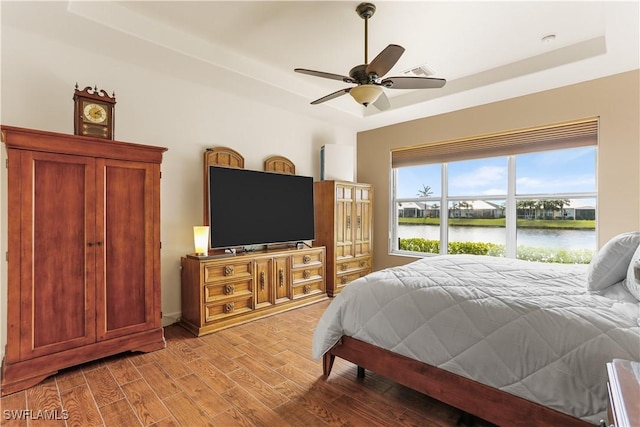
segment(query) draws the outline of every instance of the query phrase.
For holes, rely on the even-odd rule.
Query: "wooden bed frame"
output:
[[[587,422],[552,409],[452,373],[347,336],[343,336],[340,341],[323,356],[323,371],[325,378],[329,376],[336,356],[358,365],[358,377],[364,376],[364,369],[367,369],[472,415],[501,426],[544,426],[585,427],[594,425]]]

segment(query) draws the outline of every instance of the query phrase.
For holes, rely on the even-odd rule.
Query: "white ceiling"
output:
[[[101,2],[63,1],[66,25],[56,24],[56,35],[64,38],[62,27],[73,27],[79,20],[101,24],[120,48],[112,50],[112,54],[131,60],[140,60],[139,45],[147,46],[143,60],[148,65],[193,81],[236,93],[276,106],[363,130],[593,79],[639,68],[639,2],[587,1],[493,1],[376,1],[376,14],[369,21],[369,61],[390,43],[401,45],[407,50],[387,76],[399,75],[407,69],[426,64],[447,81],[445,88],[414,91],[385,89],[392,107],[384,112],[360,106],[348,95],[314,106],[308,103],[351,84],[294,73],[296,67],[347,75],[352,67],[364,63],[364,21],[354,12],[359,1],[138,1]],[[51,16],[47,15],[33,26],[48,27]],[[556,34],[554,42],[544,44],[540,39],[547,34]],[[3,1],[3,22],[12,9]]]

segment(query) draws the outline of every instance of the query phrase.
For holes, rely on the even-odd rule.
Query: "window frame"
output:
[[[578,144],[574,138],[568,146],[567,138],[559,139],[556,145],[546,139],[536,148],[527,147],[520,152],[514,150],[521,146],[507,146],[496,150],[495,146],[485,152],[486,156],[480,156],[476,150],[470,156],[460,151],[460,158],[452,158],[451,161],[456,161],[493,158],[500,149],[511,154],[502,154],[507,160],[507,193],[498,195],[481,195],[449,196],[448,183],[449,179],[448,162],[407,162],[407,157],[403,158],[402,165],[394,167],[394,151],[391,152],[389,180],[391,184],[391,191],[389,195],[389,221],[388,254],[396,256],[425,257],[447,254],[448,244],[448,205],[450,201],[465,200],[505,200],[505,235],[506,257],[511,258],[517,258],[517,204],[518,200],[573,199],[594,199],[596,204],[596,232],[598,227],[597,214],[598,193],[597,188],[597,162],[598,156],[597,133],[598,119],[590,119],[582,121],[569,123],[578,123],[588,135],[582,135]],[[547,152],[569,148],[594,146],[595,164],[594,177],[596,181],[595,192],[580,192],[537,194],[516,194],[516,157],[521,154],[525,154],[533,152]],[[407,202],[422,203],[432,203],[436,202],[440,204],[440,254],[402,250],[399,249],[397,224],[399,216],[397,207],[399,203]],[[398,171],[400,167],[416,166],[421,164],[439,164],[441,168],[441,183],[440,196],[425,197],[397,198]],[[429,146],[405,147],[401,151],[410,151],[417,148],[416,153],[422,156]],[[544,127],[545,130],[552,130],[549,134],[554,134],[553,127]],[[513,132],[517,136],[520,132]]]

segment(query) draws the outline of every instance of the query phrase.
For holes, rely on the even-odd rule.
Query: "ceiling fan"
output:
[[[396,63],[405,50],[402,46],[391,44],[381,51],[372,61],[368,64],[368,20],[375,12],[376,8],[374,4],[365,2],[358,5],[356,9],[357,14],[364,20],[365,25],[364,54],[364,64],[358,65],[351,69],[348,76],[300,68],[293,69],[296,72],[355,84],[358,86],[342,89],[311,102],[312,105],[323,103],[348,93],[359,103],[367,107],[370,103],[380,110],[387,110],[390,106],[389,101],[382,88],[397,89],[417,89],[440,88],[446,84],[446,80],[441,78],[409,76],[383,77]]]

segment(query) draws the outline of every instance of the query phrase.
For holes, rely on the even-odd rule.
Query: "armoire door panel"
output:
[[[371,216],[371,206],[369,201],[361,200],[355,203],[356,226],[354,244],[354,256],[358,257],[365,256],[370,254],[371,224],[370,220]]]
[[[28,358],[85,345],[95,340],[95,325],[93,319],[95,283],[94,279],[95,251],[92,245],[95,239],[95,208],[94,187],[95,161],[90,158],[38,152],[23,152],[21,170],[22,174],[21,210],[24,227],[23,242],[22,282],[30,286],[23,286],[21,315],[23,324],[30,325],[22,330],[21,343],[21,357]]]
[[[147,329],[153,321],[154,254],[155,246],[158,244],[153,226],[153,211],[154,195],[152,181],[153,166],[146,163],[108,160],[98,160],[98,168],[102,173],[97,174],[97,185],[103,189],[103,203],[98,203],[98,235],[102,237],[101,244],[104,258],[97,276],[97,285],[98,293],[96,302],[98,335],[99,339],[113,338],[125,334]]]

